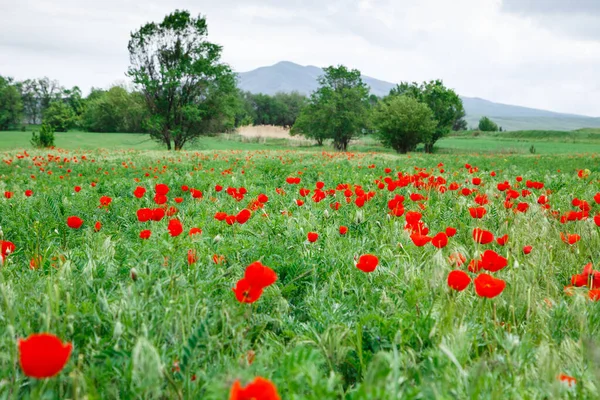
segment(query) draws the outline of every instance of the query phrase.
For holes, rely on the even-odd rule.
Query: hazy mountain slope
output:
[[[600,118],[553,112],[544,110],[498,103],[479,98],[465,97],[461,96],[466,113],[469,126],[476,126],[481,116],[488,116],[505,129],[510,130],[532,129],[551,130],[570,130],[588,127],[600,127]],[[317,78],[323,73],[323,69],[313,66],[303,66],[290,62],[283,61],[271,66],[263,67],[251,71],[238,74],[238,86],[243,90],[257,93],[274,94],[278,92],[286,92],[297,91],[304,94],[309,94],[318,87]],[[371,89],[371,93],[380,96],[386,95],[395,84],[366,76],[363,76],[363,80]]]

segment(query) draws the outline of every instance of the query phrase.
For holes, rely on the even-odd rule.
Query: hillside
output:
[[[476,126],[481,116],[488,116],[506,130],[529,130],[533,129],[546,130],[573,130],[583,128],[600,128],[600,118],[569,114],[518,106],[496,103],[485,99],[461,96],[465,109],[469,126]],[[323,73],[323,69],[313,66],[303,66],[290,62],[284,61],[271,66],[261,67],[251,71],[239,73],[238,86],[243,90],[256,93],[274,94],[278,92],[286,92],[297,91],[304,94],[309,94],[318,87],[317,78]],[[371,88],[371,92],[378,96],[385,96],[395,84],[363,75],[363,80]]]

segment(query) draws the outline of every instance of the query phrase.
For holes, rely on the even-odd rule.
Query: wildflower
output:
[[[70,356],[72,349],[72,343],[64,343],[57,337],[51,334],[45,333],[31,335],[26,339],[20,339],[18,343],[19,351],[19,360],[21,368],[25,374],[30,377],[40,379],[53,377],[59,373],[65,366]]]
[[[376,268],[379,262],[378,257],[374,255],[370,254],[360,255],[358,263],[356,265],[357,268],[364,272],[373,272]]]

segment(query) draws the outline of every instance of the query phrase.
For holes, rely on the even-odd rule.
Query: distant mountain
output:
[[[488,116],[506,130],[571,130],[588,127],[600,127],[600,118],[554,112],[531,108],[497,103],[482,99],[461,96],[467,116],[466,118],[469,125],[475,127],[482,116]],[[238,86],[243,90],[255,93],[274,94],[278,92],[286,92],[297,91],[307,95],[318,88],[317,78],[323,74],[323,69],[313,66],[302,66],[291,62],[283,61],[271,66],[261,67],[251,71],[238,73]],[[362,76],[363,80],[371,89],[371,93],[380,96],[387,95],[394,84],[366,76]]]

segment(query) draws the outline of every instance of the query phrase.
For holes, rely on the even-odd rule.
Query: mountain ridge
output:
[[[583,115],[558,112],[494,102],[480,97],[474,97],[460,96],[465,108],[467,124],[471,127],[475,127],[482,116],[487,116],[507,130],[537,129],[548,130],[572,130],[590,127],[600,127],[600,117],[597,118]],[[273,65],[260,67],[250,71],[238,73],[238,85],[240,89],[254,93],[262,93],[272,95],[278,92],[287,92],[296,91],[307,95],[318,88],[317,78],[324,73],[322,69],[313,65],[304,66],[288,61],[281,61]],[[370,88],[372,93],[378,96],[385,96],[396,84],[363,75],[362,79]]]

